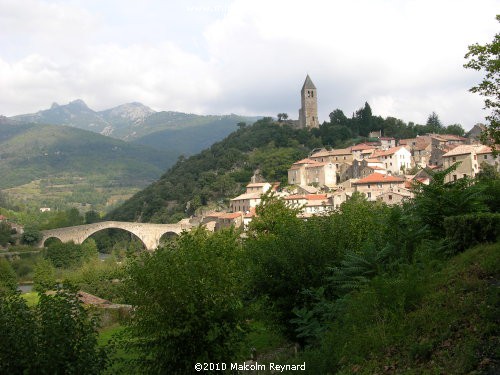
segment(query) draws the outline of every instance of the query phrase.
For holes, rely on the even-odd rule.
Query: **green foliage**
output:
[[[315,288],[321,286],[328,265],[332,265],[340,258],[337,248],[333,246],[335,240],[328,230],[327,222],[319,218],[304,221],[296,217],[298,210],[288,208],[284,202],[271,196],[263,197],[263,204],[257,207],[257,217],[251,222],[249,230],[249,237],[245,244],[247,262],[251,265],[250,278],[251,292],[253,296],[263,298],[270,303],[269,310],[276,321],[289,337],[296,338],[295,327],[289,322],[294,316],[293,309],[302,307],[308,297],[301,293],[304,288]]]
[[[75,267],[81,265],[83,261],[97,257],[97,248],[94,241],[87,241],[83,244],[79,245],[72,242],[64,243],[58,241],[50,243],[46,250],[44,255],[46,259],[50,260],[53,265],[57,268],[66,268]]]
[[[476,213],[466,215],[445,217],[444,226],[447,239],[450,243],[450,249],[455,252],[460,252],[466,249],[481,243],[490,242],[496,242],[500,233],[500,213]]]
[[[395,274],[375,278],[360,291],[350,294],[338,302],[336,320],[332,323],[319,348],[312,349],[304,353],[297,361],[307,361],[307,373],[314,374],[332,373],[345,374],[351,373],[368,374],[389,372],[410,374],[437,373],[495,373],[498,365],[495,360],[498,354],[495,348],[499,344],[497,335],[498,293],[490,278],[497,280],[500,267],[498,254],[499,246],[495,244],[472,249],[441,265],[417,264],[405,267]]]
[[[90,318],[88,312],[79,301],[76,291],[66,285],[64,289],[58,290],[55,295],[41,294],[39,303],[36,309],[38,323],[37,342],[38,349],[37,354],[37,365],[46,374],[66,373],[71,374],[99,374],[106,365],[106,352],[97,346],[97,322],[95,318]]]
[[[0,294],[0,373],[5,374],[34,374],[40,370],[37,366],[36,353],[37,355],[35,312],[28,307],[26,302],[18,293]]]
[[[42,238],[42,233],[36,228],[30,227],[32,228],[29,227],[25,228],[23,233],[21,237],[22,242],[27,245],[32,245],[32,246],[38,243]]]
[[[121,280],[126,276],[123,265],[117,264],[115,257],[111,257],[103,261],[96,258],[84,262],[82,266],[77,269],[73,269],[63,272],[62,279],[66,280],[73,285],[77,286],[79,290],[86,292],[117,303],[124,303],[124,295],[123,286]]]
[[[6,222],[1,221],[3,222],[0,222],[0,246],[5,246],[11,242],[12,240],[12,229],[10,225]]]
[[[105,350],[97,347],[97,332],[95,319],[90,318],[88,312],[80,303],[75,291],[67,286],[65,290],[59,290],[53,295],[41,294],[38,305],[32,309],[28,307],[25,300],[17,293],[0,296],[0,361],[0,372],[7,374],[100,374],[107,366]]]
[[[241,248],[236,232],[223,231],[211,234],[200,229],[193,232],[183,234],[177,240],[151,254],[144,254],[131,264],[128,271],[129,275],[125,282],[129,300],[135,307],[131,329],[133,338],[130,345],[140,352],[138,365],[141,370],[153,373],[183,374],[192,372],[194,363],[201,362],[229,362],[235,355],[242,336],[243,311],[242,296]]]
[[[427,227],[431,236],[438,238],[444,236],[444,221],[445,217],[476,212],[486,211],[487,207],[484,202],[483,186],[479,184],[473,184],[471,180],[465,178],[452,182],[445,183],[445,176],[457,168],[457,163],[456,165],[439,172],[428,171],[432,175],[432,179],[429,185],[422,184],[418,184],[415,191],[415,197],[410,208],[419,225]]]
[[[0,294],[5,293],[3,292],[13,291],[17,290],[17,284],[18,286],[17,278],[16,274],[9,261],[4,258],[5,257],[0,257]]]
[[[98,222],[101,220],[99,213],[95,211],[91,210],[92,211],[88,211],[85,213],[85,217],[84,220],[85,224],[90,224]]]
[[[468,61],[463,67],[478,71],[483,71],[485,74],[483,81],[470,89],[471,92],[480,94],[485,97],[485,108],[491,110],[491,114],[485,118],[490,122],[487,130],[482,134],[481,138],[482,142],[493,146],[500,144],[500,65],[499,61],[500,41],[500,33],[496,33],[494,37],[493,41],[484,45],[475,44],[468,47],[469,50],[465,56]],[[500,22],[500,15],[496,15],[496,19]],[[495,148],[493,152],[497,152]]]
[[[37,292],[42,293],[55,289],[57,284],[56,277],[56,271],[54,267],[50,261],[45,259],[40,259],[36,264],[34,268],[33,283],[33,290]]]

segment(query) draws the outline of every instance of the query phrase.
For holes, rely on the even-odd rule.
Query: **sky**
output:
[[[0,0],[0,115],[11,116],[46,109],[54,102],[62,104],[81,98],[93,110],[102,110],[130,102],[140,102],[158,111],[167,110],[201,114],[229,114],[274,116],[283,112],[297,120],[300,103],[300,89],[308,73],[317,87],[319,118],[323,122],[334,109],[341,109],[348,116],[368,102],[374,115],[397,117],[406,122],[425,123],[430,113],[436,112],[445,125],[459,123],[466,129],[484,120],[483,99],[467,90],[482,80],[483,74],[463,68],[468,44],[491,42],[499,27],[495,17],[499,9],[498,0],[310,0],[306,1],[254,0],[140,0]]]

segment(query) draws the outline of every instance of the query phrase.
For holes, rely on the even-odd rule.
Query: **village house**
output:
[[[327,187],[336,185],[337,178],[335,165],[330,162],[317,162],[311,159],[304,159],[293,164],[291,168],[288,171],[288,183],[291,185],[300,185],[298,186],[306,185],[327,186]]]
[[[412,198],[412,194],[409,190],[401,188],[399,189],[394,190],[396,191],[388,191],[383,193],[378,196],[377,200],[382,202],[388,205],[399,205],[403,203],[407,200],[411,198]]]
[[[293,185],[307,185],[306,181],[307,181],[306,171],[305,166],[316,163],[316,161],[308,158],[300,160],[294,163],[288,171],[288,184]]]
[[[351,152],[353,156],[354,159],[358,159],[358,160],[362,159],[369,158],[372,153],[377,149],[377,146],[376,146],[371,143],[362,143],[351,147]]]
[[[291,195],[283,198],[289,207],[294,208],[300,208],[302,214],[313,215],[327,212],[331,211],[333,207],[332,203],[326,194],[309,194],[305,195]]]
[[[396,146],[396,142],[395,138],[391,137],[380,137],[379,139],[381,144],[380,148],[383,150],[387,150],[391,148]]]
[[[445,178],[446,182],[455,181],[458,179],[466,177],[474,178],[479,171],[481,163],[484,162],[495,166],[495,162],[498,171],[498,162],[493,157],[491,148],[483,145],[460,145],[443,155],[443,168],[447,168],[459,162],[460,163],[457,167],[456,170],[449,174]]]
[[[218,218],[217,224],[215,230],[219,230],[223,228],[230,228],[232,225],[236,228],[240,228],[243,224],[243,213],[241,212],[233,212],[229,213],[225,213]]]
[[[398,145],[403,146],[409,150],[411,154],[412,160],[412,165],[417,166],[420,168],[424,168],[430,163],[432,151],[432,141],[431,137],[427,136],[419,136],[419,137],[407,139],[401,139]]]
[[[238,211],[245,212],[250,211],[251,208],[255,207],[260,204],[262,194],[258,192],[253,193],[245,193],[238,196],[230,200],[230,210],[233,212],[240,212]]]
[[[411,154],[406,148],[401,146],[397,146],[382,151],[375,151],[371,157],[377,159],[384,164],[385,169],[393,174],[402,174],[406,170],[411,168]]]
[[[389,175],[385,175],[377,173],[374,173],[364,178],[359,180],[352,183],[356,191],[362,193],[366,196],[368,201],[375,201],[380,195],[384,193],[393,191],[398,188],[404,188],[405,180],[404,178]]]

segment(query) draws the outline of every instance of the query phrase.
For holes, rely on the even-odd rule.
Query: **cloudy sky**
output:
[[[470,87],[481,80],[482,74],[463,69],[468,44],[490,42],[499,27],[494,17],[499,9],[497,0],[310,0],[306,1],[282,0],[196,0],[181,1],[163,0],[0,0],[0,114],[9,116],[48,108],[54,101],[63,104],[80,97],[95,111],[138,100],[156,110],[171,110],[202,114],[274,115],[284,112],[297,119],[300,102],[299,91],[308,72],[317,87],[320,120],[326,120],[332,110],[340,107],[348,116],[367,101],[376,115],[396,117],[422,124],[434,110],[445,124],[459,123],[468,129],[485,118],[480,96],[467,92]]]

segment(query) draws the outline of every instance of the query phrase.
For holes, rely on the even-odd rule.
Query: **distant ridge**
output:
[[[169,111],[157,112],[139,102],[126,103],[103,111],[94,111],[80,98],[63,105],[54,102],[50,108],[30,114],[22,114],[8,118],[19,123],[28,123],[58,125],[63,125],[82,129],[130,142],[135,142],[162,150],[174,151],[178,154],[191,154],[199,151],[213,143],[222,139],[236,129],[239,122],[252,123],[262,117],[247,117],[235,115],[200,115]]]

